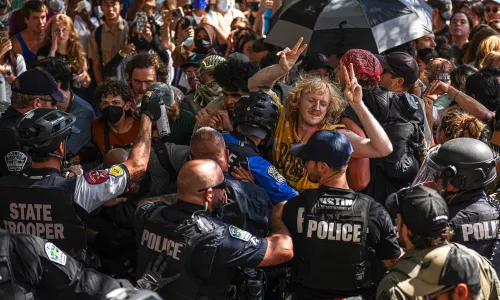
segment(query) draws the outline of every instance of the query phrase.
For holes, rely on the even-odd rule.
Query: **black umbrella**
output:
[[[316,52],[327,54],[332,53],[342,53],[348,50],[357,48],[368,50],[374,53],[379,53],[432,33],[432,23],[431,19],[432,9],[422,0],[293,0],[283,6],[275,15],[271,29],[266,39],[268,43],[282,47],[291,47],[300,37],[304,37],[304,42],[309,44],[307,51]]]

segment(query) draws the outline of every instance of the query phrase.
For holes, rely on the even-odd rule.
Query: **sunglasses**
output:
[[[486,13],[490,13],[491,12],[496,13],[500,10],[496,7],[494,8],[486,7],[484,8],[486,9],[484,9]]]
[[[423,299],[426,300],[431,300],[435,299],[439,296],[452,290],[456,287],[455,286],[451,286],[449,287],[445,287],[445,288],[434,293],[430,295],[424,296]]]
[[[226,187],[226,181],[225,178],[222,182],[214,186],[209,187],[202,189],[201,189],[196,192],[202,192],[206,191],[210,189],[225,189]]]

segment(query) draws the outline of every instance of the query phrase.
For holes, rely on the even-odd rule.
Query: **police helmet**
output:
[[[445,181],[449,181],[454,187],[463,190],[468,190],[483,187],[494,181],[496,177],[496,158],[491,148],[484,143],[476,139],[468,138],[457,138],[448,141],[441,146],[437,151],[433,151],[429,157],[429,163],[441,173],[439,177]]]
[[[17,128],[19,135],[19,143],[31,153],[47,154],[56,151],[61,141],[65,140],[70,135],[72,126],[76,120],[75,116],[59,110],[43,108],[39,108],[27,112],[17,123]]]
[[[263,92],[252,92],[241,97],[235,106],[233,124],[235,128],[241,125],[245,125],[249,127],[265,129],[268,133],[273,133],[279,116],[278,106],[271,96]]]
[[[119,288],[108,293],[104,299],[109,300],[163,300],[157,293],[149,290],[137,290],[130,288]]]

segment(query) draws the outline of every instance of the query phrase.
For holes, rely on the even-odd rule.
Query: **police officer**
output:
[[[88,300],[92,299],[101,300],[108,292],[112,299],[141,299],[139,298],[119,298],[118,294],[123,295],[123,289],[129,291],[134,290],[139,295],[153,295],[149,292],[142,289],[156,289],[172,281],[172,278],[161,276],[168,263],[164,256],[159,256],[147,270],[144,276],[140,278],[136,289],[132,289],[132,284],[125,280],[117,280],[91,269],[87,269],[80,263],[52,243],[35,236],[26,234],[12,234],[0,228],[0,299],[24,300],[29,299],[83,299]]]
[[[479,140],[468,138],[457,138],[449,141],[438,147],[433,148],[428,154],[414,181],[414,185],[422,184],[431,185],[439,191],[448,204],[450,212],[450,224],[455,232],[453,240],[470,248],[488,258],[497,258],[500,249],[497,245],[498,223],[499,215],[497,209],[491,205],[485,191],[485,187],[496,179],[496,160],[493,152],[488,146]],[[500,269],[500,261],[492,260],[498,275]]]
[[[347,164],[353,149],[347,137],[337,131],[319,130],[312,135],[306,144],[292,145],[292,153],[302,159],[311,181],[320,184],[319,189],[305,191],[287,202],[283,211],[283,219],[292,236],[295,254],[292,264],[292,294],[294,299],[331,299],[339,297],[361,297],[369,300],[375,292],[376,284],[372,277],[381,261],[388,267],[394,263],[400,255],[400,250],[393,225],[388,213],[381,205],[368,196],[352,191],[347,184],[346,175]]]
[[[434,190],[427,187],[416,186],[410,189],[405,189],[393,194],[389,198],[390,210],[397,211],[398,229],[400,244],[406,249],[406,253],[399,259],[381,281],[377,290],[377,300],[414,299],[406,295],[398,286],[398,283],[414,277],[418,274],[424,256],[436,248],[446,245],[460,248],[470,254],[478,264],[481,271],[481,282],[484,299],[498,299],[500,295],[500,283],[494,269],[488,260],[474,251],[462,245],[449,242],[454,234],[448,224],[449,211],[446,201]]]
[[[32,158],[32,166],[21,174],[0,178],[0,192],[4,201],[0,201],[0,225],[11,232],[37,235],[54,243],[70,254],[77,256],[83,254],[86,247],[86,234],[83,224],[76,215],[74,205],[75,203],[86,212],[90,213],[111,199],[123,193],[131,181],[136,180],[146,169],[149,157],[151,138],[151,121],[159,118],[161,114],[158,99],[153,95],[149,98],[143,99],[141,123],[141,128],[128,160],[123,163],[104,170],[96,170],[64,179],[61,174],[62,164],[66,151],[66,143],[76,117],[61,111],[49,109],[35,109],[25,114],[17,123],[21,144]]]
[[[293,256],[293,245],[288,231],[281,220],[282,204],[277,205],[273,213],[272,223],[273,233],[269,238],[259,238],[235,226],[223,223],[211,213],[218,211],[226,199],[225,187],[226,183],[222,170],[217,163],[211,160],[194,160],[186,163],[182,168],[179,174],[177,202],[169,206],[160,201],[152,204],[147,204],[138,208],[135,224],[139,246],[138,267],[138,275],[142,274],[147,264],[155,259],[159,253],[164,252],[170,259],[164,275],[169,277],[178,275],[178,279],[159,290],[160,296],[169,299],[226,299],[229,284],[238,267],[252,267],[274,265],[289,261]]]
[[[56,103],[66,102],[67,98],[57,89],[57,85],[54,79],[48,72],[34,69],[26,71],[16,78],[12,83],[12,89],[11,104],[0,118],[0,148],[0,176],[5,176],[19,172],[29,165],[29,159],[27,155],[21,151],[21,147],[17,133],[16,126],[16,122],[22,115],[31,110],[37,108],[56,108]]]
[[[235,105],[233,124],[234,131],[230,133],[224,133],[223,135],[229,154],[230,171],[235,167],[241,167],[251,172],[256,184],[265,190],[273,203],[289,200],[299,193],[289,186],[286,180],[272,164],[261,156],[259,146],[265,146],[268,140],[272,138],[278,119],[278,106],[271,96],[263,92],[252,92],[241,97]]]

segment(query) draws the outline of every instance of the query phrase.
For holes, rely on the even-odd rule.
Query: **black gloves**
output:
[[[149,263],[146,271],[141,278],[137,280],[137,287],[141,289],[156,290],[160,289],[164,286],[171,283],[180,277],[180,274],[178,273],[172,276],[165,278],[164,279],[163,274],[167,266],[167,261],[168,257],[164,251],[163,253],[159,254],[153,264]]]
[[[150,117],[152,121],[157,121],[161,116],[161,105],[171,106],[173,99],[173,92],[169,85],[163,83],[157,82],[150,86],[145,94],[142,99],[141,106],[141,113],[145,114]]]

